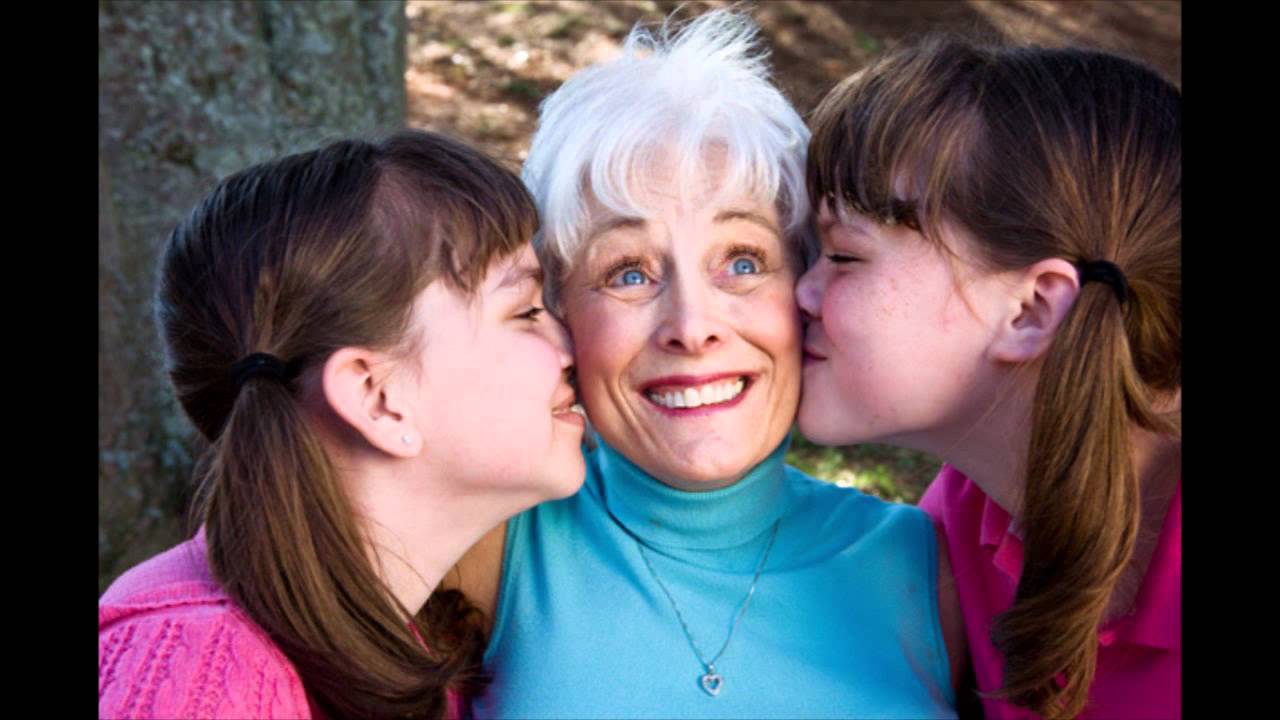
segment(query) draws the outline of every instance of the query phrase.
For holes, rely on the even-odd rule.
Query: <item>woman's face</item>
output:
[[[961,437],[981,415],[983,390],[994,383],[987,353],[997,326],[981,318],[999,317],[1000,303],[1008,303],[1009,293],[1001,289],[997,276],[981,273],[964,259],[968,246],[958,235],[948,234],[948,243],[960,256],[950,259],[941,248],[905,226],[884,226],[851,211],[843,221],[823,206],[818,217],[822,255],[797,284],[797,301],[808,317],[804,350],[803,395],[798,417],[801,433],[819,443],[835,445],[885,441],[938,453],[939,439]]]
[[[778,446],[790,429],[799,397],[801,328],[793,293],[795,279],[774,206],[744,195],[715,197],[716,173],[704,173],[692,195],[682,198],[668,166],[649,174],[642,186],[631,189],[648,218],[619,216],[593,201],[589,206],[589,236],[563,285],[562,308],[575,344],[579,392],[591,421],[606,442],[664,483],[684,490],[707,490],[731,485]]]
[[[492,265],[475,297],[469,299],[441,282],[433,282],[417,301],[415,321],[421,344],[420,403],[416,411],[424,441],[424,455],[434,468],[460,484],[490,486],[499,481],[509,491],[525,495],[530,503],[571,494],[581,486],[585,471],[580,449],[585,420],[570,409],[575,397],[565,375],[573,360],[565,328],[548,312],[541,311],[541,271],[530,246],[519,253]]]

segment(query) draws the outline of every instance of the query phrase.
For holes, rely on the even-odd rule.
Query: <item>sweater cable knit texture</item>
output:
[[[302,685],[290,662],[212,580],[205,563],[203,536],[198,536],[128,571],[103,595],[99,605],[99,714],[105,718],[309,718],[313,716]]]

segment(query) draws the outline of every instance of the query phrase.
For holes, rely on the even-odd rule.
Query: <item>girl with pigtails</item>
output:
[[[476,150],[438,134],[403,130],[378,143],[349,140],[249,168],[222,181],[169,236],[161,266],[157,313],[176,396],[209,447],[197,467],[200,529],[193,538],[124,573],[99,600],[99,717],[232,718],[458,717],[461,696],[483,687],[477,659],[484,642],[474,607],[456,591],[435,591],[442,577],[471,544],[509,516],[544,500],[570,495],[582,484],[584,469],[579,449],[584,425],[566,378],[572,360],[564,329],[541,308],[541,273],[529,241],[538,223],[534,205],[519,179]]]
[[[947,38],[933,38],[891,53],[837,86],[813,114],[807,176],[821,235],[821,256],[797,284],[797,299],[807,318],[800,430],[826,444],[889,443],[932,453],[947,463],[920,503],[935,521],[946,557],[939,586],[955,683],[972,688],[987,718],[1068,717],[1180,717],[1181,354],[1180,317],[1180,91],[1151,70],[1121,57],[1080,49],[989,48]]]

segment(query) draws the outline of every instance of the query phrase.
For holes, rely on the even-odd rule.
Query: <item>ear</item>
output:
[[[393,373],[394,362],[383,354],[360,348],[348,347],[334,352],[323,365],[322,386],[325,400],[337,415],[374,447],[396,457],[405,458],[418,456],[423,446],[422,438],[415,425],[411,404],[407,402],[414,382],[405,372]]]
[[[1061,258],[1049,258],[1017,272],[1013,280],[1013,302],[1009,315],[1003,322],[992,347],[994,357],[999,361],[1017,363],[1034,361],[1046,352],[1059,326],[1074,303],[1079,291],[1078,273],[1074,265]]]

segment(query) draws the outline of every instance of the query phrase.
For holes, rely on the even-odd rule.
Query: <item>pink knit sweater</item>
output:
[[[291,663],[256,624],[243,613],[213,579],[207,566],[203,533],[127,571],[110,586],[99,601],[99,718],[311,718],[317,716]],[[458,697],[450,696],[451,717],[459,717]]]

